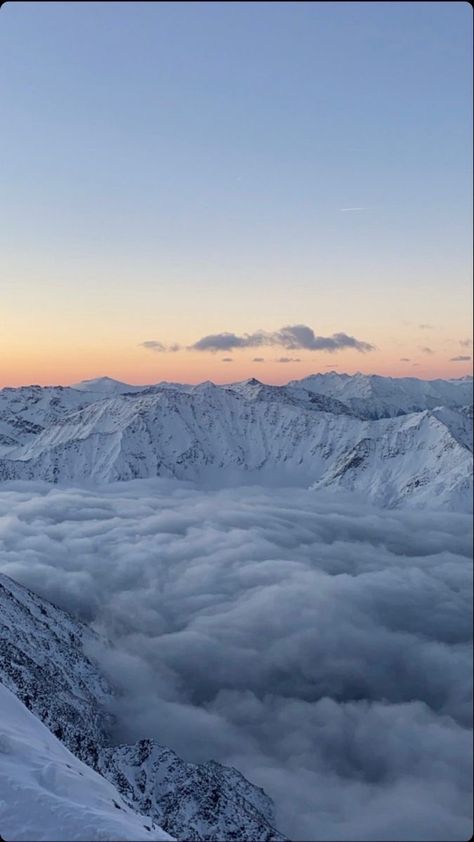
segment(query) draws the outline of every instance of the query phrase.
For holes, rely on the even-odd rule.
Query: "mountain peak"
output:
[[[119,394],[124,392],[139,391],[146,387],[128,384],[106,376],[101,377],[82,381],[72,385],[72,388],[82,391],[88,391]]]

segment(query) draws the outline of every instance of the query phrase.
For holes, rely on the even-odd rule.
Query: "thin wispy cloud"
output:
[[[467,339],[461,340],[459,340],[459,343],[461,347],[466,348],[471,348],[472,346],[472,339],[468,338]]]
[[[258,363],[264,362],[264,358],[262,357],[254,357],[252,361]]]
[[[419,348],[422,352],[428,355],[432,355],[434,352],[431,348],[426,346],[423,346]]]
[[[301,361],[300,358],[285,357],[281,357],[274,360],[278,363],[290,363],[294,362],[298,363]]]
[[[434,329],[433,325],[432,325],[428,323],[420,323],[418,327],[423,330],[429,330]]]
[[[471,360],[471,356],[463,355],[460,355],[450,358],[450,361],[459,362],[466,362]]]
[[[411,361],[411,358],[408,358],[404,357],[399,359],[401,360],[399,361],[406,362],[407,362],[407,363]]]
[[[365,211],[369,209],[369,208],[361,206],[357,206],[355,207],[350,207],[342,208],[341,207],[340,212],[352,212]]]
[[[221,359],[221,362],[228,363],[234,362],[232,357],[226,357]]]
[[[157,340],[148,340],[138,344],[139,346],[152,351],[156,353],[173,353],[181,350],[181,346],[177,343],[173,343],[170,345],[166,345],[161,342]]]
[[[139,343],[141,347],[159,353],[163,353],[167,351],[167,349],[165,345],[159,341],[155,340],[149,340]]]

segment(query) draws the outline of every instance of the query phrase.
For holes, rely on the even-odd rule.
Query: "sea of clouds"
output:
[[[95,652],[112,682],[122,691],[116,702],[118,742],[153,736],[191,762],[213,758],[236,767],[274,798],[277,827],[295,840],[463,840],[471,834],[472,748],[472,524],[469,515],[377,510],[351,498],[296,489],[247,487],[203,491],[188,483],[156,479],[95,487],[62,488],[41,483],[5,483],[0,493],[0,570],[104,631],[115,646]]]

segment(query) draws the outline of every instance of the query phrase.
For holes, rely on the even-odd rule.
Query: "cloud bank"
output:
[[[192,762],[213,758],[235,766],[275,798],[278,827],[293,839],[356,840],[432,840],[468,838],[471,831],[471,547],[471,518],[451,513],[377,511],[353,500],[296,489],[239,488],[204,492],[187,483],[150,479],[92,489],[54,487],[41,483],[5,483],[0,494],[0,566],[2,571],[101,628],[114,641],[115,651],[95,653],[122,694],[117,700],[118,739],[127,741],[153,735]]]
[[[201,351],[235,350],[233,349],[267,346],[280,346],[289,350],[305,350],[333,352],[344,349],[351,348],[363,353],[374,350],[375,346],[369,343],[357,339],[342,332],[336,333],[328,337],[316,336],[313,330],[308,326],[300,324],[299,325],[285,326],[278,331],[270,332],[258,331],[251,334],[238,335],[227,332],[205,336],[192,345],[189,349]]]
[[[279,346],[288,350],[299,350],[322,351],[332,353],[345,349],[353,349],[361,353],[365,353],[375,350],[375,346],[342,332],[336,333],[328,337],[316,336],[313,330],[308,326],[300,324],[289,326],[284,326],[280,330],[271,332],[260,331],[240,335],[230,332],[223,332],[204,336],[193,344],[187,347],[187,351],[209,352],[213,353],[225,351],[232,351],[244,348],[255,348],[267,346]],[[139,344],[145,349],[161,353],[180,350],[181,346],[177,344],[167,346],[157,340],[148,340]]]

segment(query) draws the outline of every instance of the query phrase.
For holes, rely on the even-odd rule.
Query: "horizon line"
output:
[[[208,383],[219,388],[224,386],[254,381],[263,385],[278,386],[284,386],[291,382],[300,382],[314,376],[324,376],[335,375],[351,378],[359,376],[364,377],[379,377],[383,379],[398,380],[410,379],[428,382],[439,380],[449,381],[454,380],[474,380],[473,374],[467,374],[456,377],[419,377],[412,375],[404,375],[396,376],[380,374],[376,372],[366,373],[359,371],[350,374],[344,371],[333,370],[329,371],[316,371],[299,378],[293,378],[280,384],[267,383],[263,380],[253,375],[242,380],[234,380],[219,384],[208,378],[194,382],[188,382],[172,380],[160,380],[155,382],[141,383],[131,383],[119,380],[108,375],[103,375],[69,383],[49,383],[45,384],[33,383],[25,383],[15,386],[0,386],[0,391],[7,389],[36,388],[69,388],[74,389],[85,384],[95,384],[101,381],[106,381],[120,385],[144,389],[163,384],[198,386]]]

